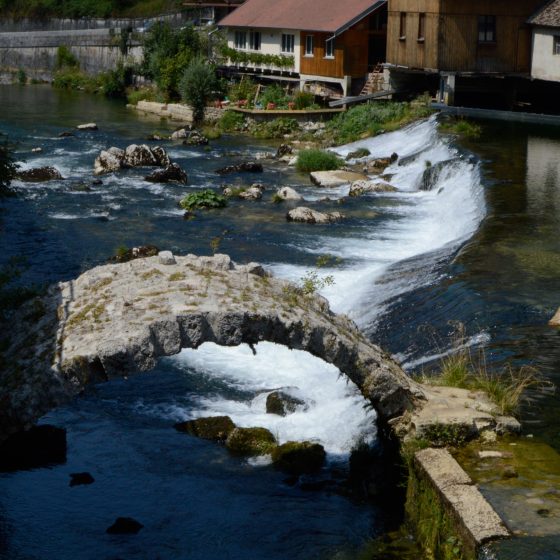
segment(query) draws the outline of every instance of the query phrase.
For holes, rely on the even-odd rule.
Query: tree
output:
[[[0,197],[13,195],[13,191],[9,187],[12,180],[15,176],[19,165],[14,161],[13,154],[13,145],[6,140],[0,143]]]
[[[194,58],[187,67],[180,83],[180,91],[183,100],[191,106],[193,113],[193,122],[198,125],[203,121],[205,108],[213,96],[217,86],[217,80],[214,67],[202,58]]]

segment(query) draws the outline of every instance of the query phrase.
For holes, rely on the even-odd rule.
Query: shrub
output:
[[[71,68],[78,68],[79,64],[78,60],[74,54],[70,50],[67,46],[62,45],[58,47],[57,51],[56,68],[61,69],[66,67]]]
[[[216,77],[214,68],[201,58],[197,58],[191,62],[185,71],[180,84],[181,98],[190,105],[193,111],[193,120],[196,125],[203,121],[205,108],[208,102],[212,99],[214,90],[216,85]]]
[[[18,84],[23,85],[25,85],[27,82],[27,76],[24,70],[20,68],[17,72],[17,80]]]
[[[229,86],[227,93],[229,99],[234,102],[241,100],[247,100],[251,101],[254,100],[258,86],[249,78],[243,77],[240,81]]]
[[[461,118],[446,122],[440,124],[440,128],[445,132],[456,134],[471,139],[476,139],[480,137],[481,131],[481,126],[466,119]]]
[[[157,92],[152,88],[142,88],[138,89],[132,89],[127,92],[127,102],[132,105],[137,105],[139,101],[144,101],[142,100],[151,101],[156,101],[158,97]]]
[[[287,106],[288,100],[286,93],[280,85],[276,84],[271,85],[266,87],[259,100],[265,108],[269,103],[273,103],[279,106],[283,105]]]
[[[60,89],[77,90],[90,90],[95,89],[92,79],[87,76],[75,67],[67,67],[59,70],[55,73],[53,81],[53,87]]]
[[[245,124],[245,119],[244,114],[229,110],[224,112],[218,123],[218,127],[223,131],[226,132],[238,131],[243,129]]]
[[[96,80],[99,87],[106,97],[126,97],[126,87],[131,84],[132,76],[132,68],[119,63],[115,70],[110,70],[99,75]]]
[[[220,195],[209,189],[206,189],[199,192],[191,193],[185,196],[179,203],[180,207],[187,211],[191,211],[200,208],[219,208],[227,206],[227,200],[225,196]]]
[[[295,109],[302,110],[314,105],[315,99],[314,95],[312,93],[299,91],[294,96]]]
[[[335,170],[340,168],[343,164],[342,160],[334,153],[316,149],[311,149],[307,150],[304,150],[299,153],[296,164],[297,170],[303,172],[309,172],[327,170]]]
[[[281,117],[273,120],[257,124],[252,131],[255,137],[269,139],[276,139],[281,138],[299,129],[299,126],[296,120],[292,118]]]

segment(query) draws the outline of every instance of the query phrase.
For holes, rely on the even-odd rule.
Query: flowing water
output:
[[[233,201],[227,209],[199,213],[194,220],[184,220],[176,202],[186,193],[224,183],[214,171],[221,166],[253,158],[257,152],[274,151],[273,144],[227,135],[206,149],[165,143],[169,154],[189,173],[189,186],[149,184],[138,169],[102,177],[104,184],[90,187],[93,159],[102,148],[140,143],[155,129],[170,130],[168,123],[141,119],[118,103],[94,97],[55,92],[46,87],[7,87],[0,89],[0,127],[19,143],[18,155],[24,166],[55,165],[67,179],[44,184],[15,184],[20,196],[2,203],[0,263],[14,256],[26,258],[23,280],[40,284],[74,277],[83,270],[106,261],[118,247],[151,243],[179,254],[210,254],[212,239],[237,262],[261,261],[278,276],[297,280],[314,268],[319,255],[333,257],[318,273],[333,276],[334,284],[323,291],[336,311],[347,313],[377,342],[390,349],[411,371],[433,366],[436,357],[450,350],[450,320],[465,323],[470,345],[486,348],[492,368],[506,361],[533,362],[554,380],[560,361],[558,332],[545,326],[560,301],[559,271],[560,135],[554,130],[485,123],[480,141],[462,146],[438,133],[436,117],[399,131],[339,148],[340,155],[366,146],[374,157],[398,153],[401,158],[385,171],[398,192],[343,199],[349,188],[323,189],[311,186],[307,177],[270,160],[264,160],[265,173],[256,177],[232,176],[226,182],[238,184],[258,179],[268,187],[262,202]],[[393,519],[391,503],[364,504],[342,493],[349,452],[358,442],[376,442],[375,414],[336,368],[308,355],[265,343],[258,345],[256,357],[248,348],[221,348],[209,344],[160,361],[154,373],[91,388],[83,398],[50,413],[44,420],[68,429],[69,454],[65,465],[0,476],[0,557],[19,559],[122,558],[343,559],[372,537],[391,529]],[[239,426],[267,426],[279,440],[312,439],[325,445],[329,465],[320,476],[294,484],[263,461],[245,461],[228,455],[221,447],[176,433],[171,425],[178,420],[227,413]],[[326,226],[285,223],[286,206],[270,202],[276,186],[295,186],[316,209],[341,209],[347,217],[342,223]],[[560,448],[556,397],[535,397],[535,405],[523,412],[533,432]],[[308,403],[306,408],[284,418],[265,414],[266,394],[278,388],[288,388]],[[117,516],[133,516],[146,526],[136,538],[114,538],[103,532]],[[101,130],[59,139],[59,132],[86,121],[96,121]],[[90,486],[69,488],[69,473],[89,470],[97,481]]]

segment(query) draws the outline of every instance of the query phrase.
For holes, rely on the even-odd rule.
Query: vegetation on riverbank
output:
[[[454,347],[450,353],[442,357],[439,363],[438,373],[434,375],[423,374],[421,378],[422,383],[441,386],[455,387],[484,392],[497,407],[500,413],[506,415],[516,414],[523,403],[528,397],[527,391],[531,389],[537,390],[552,386],[551,382],[544,379],[535,368],[526,365],[516,369],[509,363],[501,371],[493,371],[489,369],[484,351],[474,355],[466,342],[464,327],[460,324],[455,331],[453,343]]]
[[[456,118],[448,118],[440,123],[440,130],[445,133],[454,134],[469,139],[476,139],[480,137],[482,130],[480,125],[471,121],[465,119],[461,117]]]
[[[300,152],[297,157],[296,166],[297,170],[301,172],[308,172],[334,170],[341,168],[345,163],[334,153],[318,149],[308,149]]]
[[[153,16],[182,9],[182,3],[178,0],[32,0],[0,0],[0,17],[5,18],[12,18],[16,19],[27,18],[43,19],[51,17],[66,18],[75,18],[92,17],[103,18],[120,16],[131,17],[144,17]]]

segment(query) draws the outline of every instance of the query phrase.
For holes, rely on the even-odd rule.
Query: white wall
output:
[[[533,35],[532,65],[531,74],[533,78],[552,81],[560,81],[560,55],[553,55],[553,37],[556,35],[560,36],[560,29],[535,28]]]
[[[254,29],[261,32],[261,51],[255,51],[246,48],[246,52],[259,52],[263,54],[279,55],[283,54],[287,56],[289,54],[281,52],[282,40],[282,34],[294,34],[294,53],[290,53],[294,58],[294,68],[289,68],[289,70],[299,73],[300,69],[300,32],[295,30]],[[235,48],[235,29],[228,28],[227,40],[229,48]],[[249,42],[249,29],[247,29],[247,47]]]

